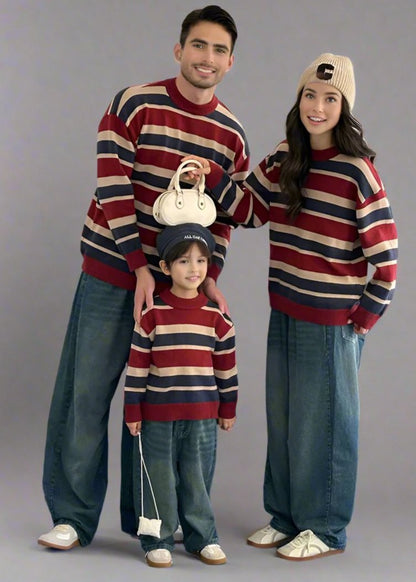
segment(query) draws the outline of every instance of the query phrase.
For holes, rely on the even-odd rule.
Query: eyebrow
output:
[[[332,95],[339,96],[340,94],[340,92],[336,91],[325,91],[324,95]],[[308,91],[313,93],[316,94],[317,92],[317,91],[313,89],[306,86],[305,85],[304,91]]]
[[[199,43],[208,46],[209,44],[208,42],[202,39],[196,38],[194,38],[189,41],[191,43]],[[213,46],[216,48],[220,48],[230,51],[230,47],[226,45],[218,43],[214,43]]]

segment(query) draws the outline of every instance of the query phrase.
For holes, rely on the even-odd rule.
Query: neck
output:
[[[318,136],[310,135],[310,145],[313,150],[323,150],[328,149],[335,146],[335,142],[332,133],[328,135],[326,134]]]
[[[190,83],[180,73],[176,78],[176,84],[177,88],[184,98],[193,103],[199,105],[203,105],[211,101],[215,93],[215,87],[205,88],[207,89],[196,87]]]
[[[193,299],[197,297],[198,297],[199,293],[197,289],[190,289],[190,290],[182,288],[173,284],[170,290],[172,294],[179,298],[184,299]]]

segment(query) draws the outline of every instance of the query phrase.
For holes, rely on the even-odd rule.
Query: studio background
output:
[[[240,391],[238,422],[230,434],[221,433],[213,498],[221,540],[230,562],[221,568],[208,568],[178,550],[174,566],[166,574],[168,580],[218,579],[252,581],[262,574],[288,580],[379,580],[408,581],[414,576],[415,479],[415,365],[413,328],[415,319],[415,201],[414,186],[416,117],[415,108],[416,2],[409,0],[224,0],[218,3],[234,16],[239,32],[234,66],[219,86],[216,94],[244,123],[251,149],[252,168],[283,138],[285,117],[294,102],[298,78],[306,66],[323,51],[349,55],[354,62],[357,86],[356,117],[362,122],[368,142],[377,152],[376,166],[383,179],[399,230],[400,256],[398,289],[390,309],[367,337],[361,369],[361,417],[359,474],[355,513],[350,528],[347,552],[338,557],[298,565],[275,558],[272,550],[256,550],[245,545],[245,536],[268,521],[262,506],[262,485],[265,454],[264,370],[269,309],[267,292],[268,228],[235,231],[219,286],[227,297],[236,328]],[[69,312],[81,266],[78,240],[96,180],[95,142],[98,123],[112,97],[123,87],[175,76],[179,68],[172,55],[184,15],[207,3],[185,0],[0,0],[1,140],[0,284],[1,398],[0,412],[1,482],[0,554],[3,580],[90,580],[155,579],[159,572],[146,567],[137,542],[120,532],[118,512],[119,456],[122,409],[122,387],[115,395],[110,420],[109,488],[97,535],[91,546],[69,552],[51,552],[35,544],[38,536],[49,528],[50,520],[41,489],[43,450],[49,404]]]

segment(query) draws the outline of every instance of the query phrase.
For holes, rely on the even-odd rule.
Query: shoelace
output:
[[[59,524],[55,526],[55,528],[58,532],[67,533],[70,531],[70,526],[66,524]]]
[[[298,547],[306,546],[306,549],[309,550],[311,542],[312,542],[314,533],[310,530],[306,530],[306,531],[300,533],[292,542],[293,546]]]

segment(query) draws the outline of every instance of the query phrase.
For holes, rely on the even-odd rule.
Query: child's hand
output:
[[[132,436],[137,436],[141,431],[141,421],[136,421],[138,422],[126,423],[126,424]]]
[[[233,427],[236,421],[236,417],[232,418],[233,419],[218,418],[218,423],[221,429],[226,431],[229,432]]]

